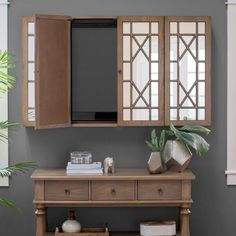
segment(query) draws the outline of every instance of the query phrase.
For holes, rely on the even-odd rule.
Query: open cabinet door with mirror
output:
[[[176,125],[193,124],[195,123],[205,125],[210,125],[211,119],[211,38],[210,17],[166,17],[165,24],[165,77],[165,124],[168,125],[171,121]]]
[[[118,124],[122,126],[149,126],[164,125],[164,89],[163,76],[164,44],[163,31],[164,17],[134,17],[118,17]]]
[[[70,88],[71,68],[70,58],[71,51],[70,46],[71,42],[70,37],[70,17],[58,16],[36,16],[34,17],[25,17],[23,20],[23,43],[24,65],[24,92],[23,121],[26,126],[33,126],[37,129],[42,128],[47,128],[66,127],[70,126],[71,122],[70,113],[71,115],[71,102]]]

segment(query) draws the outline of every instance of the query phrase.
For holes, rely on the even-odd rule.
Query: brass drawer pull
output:
[[[159,188],[158,190],[158,194],[160,195],[164,195],[162,194],[164,193],[162,188]]]
[[[69,189],[65,189],[65,195],[69,195],[68,196],[70,195],[70,190]]]
[[[115,195],[116,193],[116,192],[115,188],[112,188],[111,191],[111,195]]]

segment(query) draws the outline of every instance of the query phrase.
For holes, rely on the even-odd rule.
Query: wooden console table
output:
[[[120,206],[127,207],[131,206],[135,207],[146,206],[167,206],[180,208],[180,231],[177,236],[190,236],[189,224],[190,208],[192,203],[191,194],[191,181],[196,178],[191,171],[187,170],[181,173],[172,172],[168,172],[158,175],[151,175],[144,169],[117,169],[116,174],[102,175],[91,175],[67,176],[65,170],[59,169],[38,169],[33,172],[32,178],[35,182],[35,194],[34,203],[36,207],[36,236],[46,236],[46,208],[57,206],[63,207],[72,206],[84,206],[91,207],[95,206],[114,207]]]

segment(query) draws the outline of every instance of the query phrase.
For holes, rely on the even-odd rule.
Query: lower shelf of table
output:
[[[110,235],[113,236],[139,236],[139,232],[125,232],[119,231],[121,232],[110,232]],[[47,232],[45,236],[53,236],[56,234],[48,232]],[[179,232],[175,235],[177,236],[180,236],[181,234]]]

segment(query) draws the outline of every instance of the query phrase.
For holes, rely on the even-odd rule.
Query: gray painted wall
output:
[[[198,177],[193,185],[193,197],[194,201],[191,219],[191,236],[234,236],[236,231],[235,219],[236,215],[236,188],[226,186],[226,179],[224,173],[226,166],[226,48],[226,8],[223,0],[99,0],[49,0],[45,1],[33,0],[12,0],[9,12],[9,50],[16,55],[16,67],[13,72],[18,78],[15,87],[9,92],[10,106],[9,112],[11,120],[21,121],[21,95],[22,71],[21,66],[22,62],[21,41],[21,16],[37,14],[59,14],[77,16],[112,15],[212,15],[212,29],[213,33],[212,44],[212,82],[213,108],[212,133],[208,140],[211,145],[211,150],[206,158],[194,158],[191,163],[191,168]],[[150,153],[143,142],[148,135],[151,128],[90,128],[78,128],[36,131],[22,127],[16,132],[11,134],[10,157],[10,163],[22,161],[36,161],[40,167],[64,167],[68,159],[68,153],[75,149],[83,149],[93,151],[96,160],[101,160],[107,155],[112,155],[116,158],[117,166],[124,167],[144,167]],[[19,213],[1,207],[0,214],[0,236],[11,236],[15,235],[26,236],[34,235],[35,229],[34,208],[32,203],[33,195],[33,184],[29,173],[25,175],[19,175],[11,179],[10,188],[0,189],[0,194],[5,196],[16,202],[23,212]],[[171,219],[177,217],[177,211],[173,209],[143,208],[137,209],[131,208],[105,209],[101,208],[91,209],[78,209],[78,217],[81,222],[93,225],[108,221],[113,229],[137,229],[139,220],[155,218],[160,219]],[[67,209],[52,209],[49,213],[50,226],[53,227],[64,219]]]

